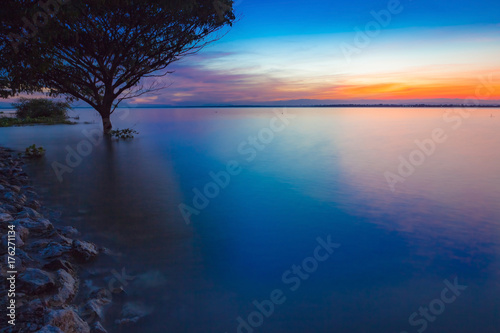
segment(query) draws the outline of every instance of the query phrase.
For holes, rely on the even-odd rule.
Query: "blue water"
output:
[[[473,110],[467,119],[448,109],[298,109],[251,109],[119,109],[113,119],[115,128],[132,127],[141,133],[133,141],[91,143],[83,133],[100,128],[98,116],[89,109],[77,109],[81,123],[73,126],[41,126],[0,129],[0,145],[20,150],[36,142],[48,151],[43,160],[29,163],[29,171],[48,205],[61,210],[63,222],[76,226],[84,236],[122,254],[113,261],[115,269],[136,277],[124,286],[127,302],[133,302],[149,313],[137,326],[117,327],[108,321],[110,332],[403,332],[500,332],[500,149],[500,109]],[[193,188],[202,191],[212,180],[210,174],[227,170],[229,164],[234,174],[223,178],[224,188],[208,185],[211,195],[187,222],[178,208],[182,203],[195,209]],[[418,162],[411,174],[391,189],[385,177],[387,171],[398,176],[399,157]],[[52,165],[66,165],[68,151],[79,149],[86,155],[58,179]],[[331,254],[321,249],[322,262],[313,258],[319,239],[337,244]],[[437,129],[441,141],[428,145],[429,155],[414,153],[418,147],[414,140],[429,143]],[[468,286],[453,294],[448,283]],[[254,301],[265,306],[259,313]],[[277,303],[268,308],[271,297]],[[258,141],[252,149],[251,137]]]

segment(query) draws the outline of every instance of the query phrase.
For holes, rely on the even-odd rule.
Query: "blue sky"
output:
[[[161,79],[168,88],[156,94],[143,96],[131,101],[132,104],[202,105],[235,104],[253,104],[306,99],[329,102],[363,102],[380,101],[413,102],[417,101],[430,102],[452,101],[459,104],[474,95],[482,81],[488,81],[491,87],[488,95],[480,98],[489,103],[500,101],[500,2],[496,0],[475,1],[471,0],[401,0],[382,1],[368,0],[348,1],[318,0],[302,1],[296,0],[235,0],[235,9],[238,19],[222,38],[194,56],[187,57],[171,66],[175,72]],[[374,13],[389,13],[389,19],[382,24],[376,20]],[[387,11],[391,8],[397,8],[394,14]]]
[[[500,51],[500,3],[492,0],[480,2],[468,0],[447,1],[409,0],[398,2],[369,0],[348,2],[317,0],[306,1],[237,0],[234,7],[239,19],[223,38],[196,56],[187,58],[174,65],[175,73],[164,78],[171,86],[160,95],[141,98],[136,103],[171,104],[198,104],[252,103],[298,99],[307,99],[345,101],[372,100],[421,100],[463,99],[474,92],[481,77],[500,74],[498,55]],[[386,12],[391,3],[398,8],[397,14],[391,14],[389,24],[380,27],[375,36],[369,38],[369,45],[357,49],[355,41],[358,31],[365,31],[366,25],[374,22],[373,12]],[[345,54],[346,45],[356,47],[356,53]],[[495,92],[489,99],[500,99],[500,92]]]

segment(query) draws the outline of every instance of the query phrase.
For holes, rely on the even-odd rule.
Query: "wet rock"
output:
[[[68,308],[69,309],[54,310],[49,313],[46,317],[47,324],[58,328],[66,333],[90,333],[90,329],[87,323],[82,320],[73,310]]]
[[[42,215],[32,208],[26,206],[22,208],[24,209],[16,215],[16,218],[28,218],[37,219],[42,218]]]
[[[52,297],[51,303],[55,305],[60,306],[72,300],[76,294],[77,290],[76,282],[74,278],[69,273],[62,269],[57,271],[57,278],[58,290],[57,294]]]
[[[57,327],[50,325],[46,325],[48,326],[45,326],[36,333],[66,333]]]
[[[26,207],[28,207],[34,210],[39,210],[41,207],[41,203],[38,201],[33,199],[26,202]]]
[[[112,292],[108,289],[104,288],[100,288],[95,290],[90,293],[90,298],[98,300],[103,305],[111,303],[112,299]]]
[[[10,214],[6,213],[0,213],[0,223],[7,223],[14,220],[12,216]]]
[[[6,192],[3,197],[3,198],[9,202],[14,202],[16,200],[17,196],[14,192]]]
[[[13,192],[18,193],[22,192],[21,191],[21,187],[13,185],[11,186],[10,187],[10,188]]]
[[[91,328],[91,333],[107,333],[107,332],[99,321],[98,321],[92,325]]]
[[[29,266],[33,263],[34,263],[33,259],[24,251],[21,249],[16,249],[16,255],[12,258],[14,258],[15,267],[16,267],[18,271],[23,271],[25,266]],[[8,254],[5,254],[1,259],[2,262],[5,266],[2,267],[7,267],[8,262],[9,258]]]
[[[19,205],[20,204],[24,205],[27,201],[27,197],[23,194],[17,196],[16,201]]]
[[[27,251],[34,252],[36,252],[47,247],[47,246],[50,242],[50,240],[48,239],[43,239],[39,240],[32,242],[26,247]]]
[[[20,237],[25,243],[28,238],[29,234],[29,230],[26,228],[22,226],[18,226],[15,228],[17,235],[18,233]]]
[[[12,246],[12,242],[16,249],[18,248],[22,248],[24,245],[24,243],[19,234],[16,231],[15,236],[13,240],[11,237],[9,242],[9,236],[8,234],[4,234],[1,239],[1,241],[2,249],[6,252],[9,246]],[[10,241],[11,244],[9,244]]]
[[[49,259],[59,257],[70,251],[72,249],[68,246],[65,246],[59,243],[55,242],[50,242],[41,252],[40,250],[40,255],[44,258]]]
[[[84,262],[87,262],[93,259],[98,255],[98,251],[97,246],[93,244],[88,242],[78,240],[74,240],[72,246],[72,251],[75,258]]]
[[[18,312],[20,317],[18,319],[19,323],[26,323],[28,327],[34,330],[43,326],[43,319],[46,307],[46,303],[41,301],[40,299],[36,299],[29,302],[20,308]]]
[[[123,306],[122,311],[122,318],[116,321],[117,324],[121,325],[134,324],[151,313],[152,309],[147,307],[143,304],[139,302],[128,302]]]
[[[42,270],[34,268],[27,268],[24,272],[20,274],[18,278],[20,283],[21,289],[26,291],[29,294],[39,294],[51,290],[55,287],[54,280],[51,274]]]
[[[72,276],[75,275],[75,271],[73,267],[70,262],[64,260],[58,259],[56,259],[43,266],[43,270],[44,269],[51,271],[63,270],[72,275]]]
[[[92,299],[88,301],[87,301],[84,306],[80,309],[80,314],[87,322],[92,323],[96,321],[103,320],[104,316],[103,315],[104,311],[103,308],[104,304],[100,301],[96,299]]]
[[[9,213],[13,214],[17,213],[17,209],[12,205],[4,203],[1,207],[2,207],[3,210]]]
[[[26,218],[23,218],[18,220],[21,225],[27,228],[32,232],[39,234],[43,234],[53,230],[53,226],[51,222],[45,219],[38,219],[34,221],[30,219]]]
[[[71,238],[75,238],[79,236],[80,235],[79,231],[75,228],[70,226],[67,226],[59,228],[59,231],[63,236]]]

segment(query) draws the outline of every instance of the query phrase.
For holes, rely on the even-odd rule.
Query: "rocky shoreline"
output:
[[[37,194],[29,183],[29,179],[22,167],[25,161],[13,151],[0,147],[0,224],[1,236],[0,256],[2,261],[1,270],[4,278],[0,285],[2,315],[0,332],[39,332],[102,333],[107,332],[103,326],[105,311],[113,306],[113,294],[123,293],[123,287],[117,282],[111,286],[99,281],[99,273],[89,273],[89,264],[99,257],[109,255],[109,251],[94,244],[78,239],[79,233],[75,228],[56,226],[42,215],[42,207]],[[121,320],[135,322],[133,314]],[[97,281],[91,280],[93,275]]]

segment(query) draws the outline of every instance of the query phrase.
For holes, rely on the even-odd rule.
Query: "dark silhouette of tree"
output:
[[[52,96],[66,96],[70,101],[81,100],[92,106],[102,116],[104,133],[109,133],[112,128],[110,117],[121,101],[163,88],[154,83],[146,85],[144,78],[162,76],[172,72],[166,69],[172,63],[187,55],[195,53],[211,42],[220,38],[222,28],[232,25],[235,18],[231,0],[25,0],[2,0],[0,19],[0,92],[3,96],[24,93],[42,92]]]

